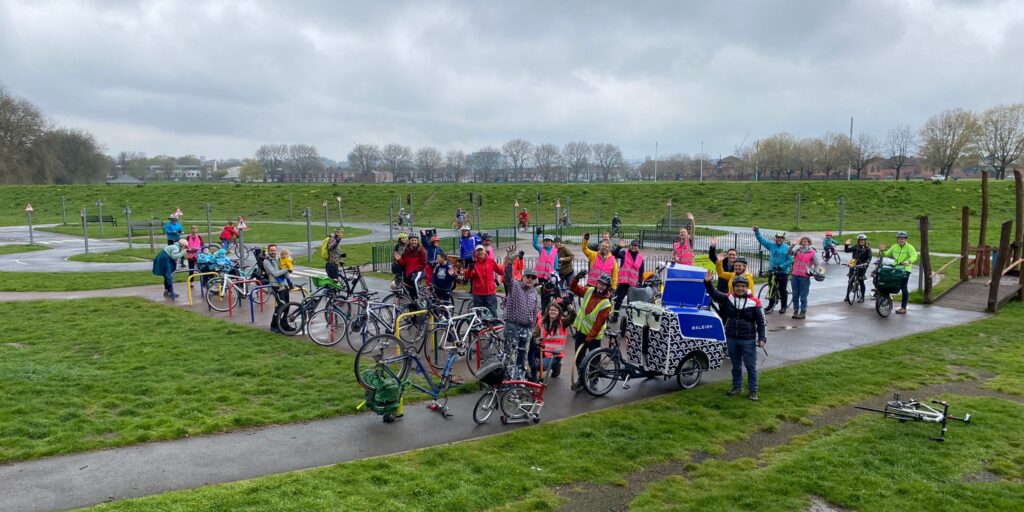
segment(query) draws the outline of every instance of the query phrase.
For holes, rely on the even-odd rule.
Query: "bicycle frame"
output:
[[[938,442],[944,442],[947,431],[948,420],[960,421],[966,424],[971,422],[971,414],[966,414],[962,417],[956,417],[948,414],[949,406],[948,402],[932,399],[931,403],[942,406],[944,410],[940,411],[928,405],[913,399],[905,401],[900,400],[899,394],[895,394],[893,400],[888,402],[884,409],[875,409],[866,407],[854,406],[858,409],[882,413],[885,418],[891,418],[900,421],[921,421],[940,424],[940,433],[938,437],[933,437],[929,439]]]

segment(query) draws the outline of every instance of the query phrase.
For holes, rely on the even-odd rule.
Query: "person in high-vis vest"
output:
[[[627,295],[630,288],[639,285],[644,272],[644,258],[639,249],[639,240],[632,240],[626,250],[626,241],[620,239],[619,246],[613,251],[613,255],[616,259],[619,267],[615,292],[614,307],[610,322],[616,322],[620,314],[622,304]]]
[[[805,236],[800,239],[800,243],[791,247],[789,251],[793,259],[791,279],[793,298],[794,319],[805,319],[811,278],[816,273],[822,273],[820,268],[823,264],[822,259],[818,251],[811,246],[811,239]]]
[[[556,378],[560,375],[561,365],[570,328],[575,317],[571,312],[565,313],[559,301],[552,301],[537,317],[537,323],[533,332],[533,337],[536,341],[542,361],[542,366],[546,376]]]
[[[589,262],[589,273],[587,285],[592,286],[596,285],[597,280],[603,275],[608,275],[612,284],[616,283],[618,278],[618,264],[611,252],[611,245],[609,240],[602,240],[597,251],[591,250],[588,244],[589,240],[589,233],[584,233],[583,238],[582,249]]]
[[[582,271],[570,281],[570,291],[579,298],[579,304],[576,309],[576,317],[573,323],[576,332],[574,338],[577,357],[575,361],[581,379],[573,385],[579,387],[582,383],[582,370],[580,366],[586,354],[599,348],[607,326],[607,321],[613,308],[609,299],[610,295],[611,277],[606,274],[599,277],[593,286],[580,286],[579,281],[587,275],[587,271]]]
[[[901,308],[896,311],[897,314],[906,314],[908,305],[909,291],[908,287],[912,265],[918,261],[918,255],[916,249],[907,242],[909,235],[904,231],[897,232],[897,244],[886,249],[885,243],[879,245],[884,257],[892,258],[896,265],[903,266],[906,273],[901,282]]]
[[[695,254],[694,250],[695,244],[695,239],[691,231],[686,226],[679,229],[679,240],[673,243],[673,254],[674,262],[679,264],[694,265]],[[695,232],[696,228],[695,222],[693,214],[688,212],[687,217],[690,228]]]
[[[538,286],[543,287],[554,274],[558,265],[558,249],[554,243],[554,236],[549,234],[544,234],[542,244],[538,242],[539,232],[535,232],[533,236],[533,246],[538,251],[538,255],[534,269],[537,275],[539,282]],[[542,309],[546,308],[552,297],[550,294],[542,294]]]

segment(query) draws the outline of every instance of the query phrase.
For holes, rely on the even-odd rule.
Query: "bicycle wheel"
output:
[[[608,347],[592,351],[582,362],[582,377],[584,389],[594,397],[603,396],[610,392],[620,377],[620,364],[619,360]]]
[[[383,335],[370,338],[361,346],[355,357],[354,371],[358,384],[368,391],[375,391],[375,387],[365,382],[363,375],[364,370],[380,367],[386,367],[388,375],[393,375],[400,381],[404,381],[409,369],[410,361],[403,345],[398,339],[390,335]]]
[[[770,288],[770,282],[761,286],[758,291],[757,296],[760,301],[764,304],[763,308],[766,313],[770,312],[774,309],[775,305],[775,301],[771,299],[770,295],[773,290]]]
[[[216,311],[223,312],[228,311],[230,306],[228,289],[230,292],[230,302],[234,302],[234,308],[238,308],[241,304],[243,297],[240,296],[241,291],[237,285],[229,284],[225,286],[220,278],[212,278],[208,284],[206,295],[206,301],[210,308]],[[222,295],[222,287],[225,288]]]
[[[425,357],[429,365],[436,370],[440,370],[444,368],[446,362],[445,347],[454,347],[458,340],[455,332],[449,329],[447,325],[438,325],[432,329],[424,330],[424,335],[417,347],[417,351]]]
[[[859,281],[855,280],[853,286],[854,289],[853,300],[858,303],[862,302],[864,298],[864,294]]]
[[[832,261],[837,265],[842,263],[841,258],[838,252],[837,251],[833,251],[832,256]]]
[[[681,360],[676,369],[676,376],[677,382],[682,389],[690,389],[696,386],[701,380],[703,369],[702,365],[696,354],[692,353],[686,356]]]
[[[499,407],[497,400],[497,393],[495,389],[490,389],[483,394],[477,401],[473,411],[473,419],[478,424],[482,424],[486,422],[493,413],[495,409]]]
[[[277,309],[276,313],[277,317],[277,324],[282,333],[286,335],[293,336],[303,331],[306,323],[306,311],[302,304],[295,302],[288,302]]]
[[[347,335],[349,320],[342,310],[329,303],[310,314],[307,319],[307,333],[310,339],[321,346],[331,346],[337,344]]]
[[[529,411],[532,410],[534,403],[533,394],[523,385],[516,385],[508,388],[501,393],[500,404],[503,415],[509,420],[516,420],[524,418]]]
[[[851,305],[856,301],[856,297],[851,295],[859,293],[859,287],[855,279],[849,279],[848,284],[844,301]]]
[[[891,296],[887,293],[881,293],[880,291],[875,304],[876,311],[882,318],[888,317],[891,313],[893,306],[893,302]]]
[[[272,297],[274,292],[268,289],[262,289],[256,290],[253,294],[253,300],[254,304],[266,304]]]
[[[495,356],[503,350],[504,342],[495,331],[488,331],[484,334],[479,334],[468,344],[466,359],[468,369],[473,377],[477,377],[477,371],[490,359]]]

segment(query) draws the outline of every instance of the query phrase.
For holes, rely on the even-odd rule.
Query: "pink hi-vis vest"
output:
[[[548,332],[545,328],[545,318],[538,312],[537,320],[538,326],[541,336],[541,346],[544,357],[551,357],[562,358],[564,354],[564,350],[568,333],[568,327],[560,320],[557,324],[554,330]]]
[[[542,246],[535,266],[535,270],[539,279],[547,279],[554,272],[557,253],[557,249],[553,246],[546,251]]]
[[[809,274],[809,270],[812,265],[815,252],[814,250],[804,252],[798,251],[794,257],[793,267],[792,271],[793,275],[801,277],[807,277]]]
[[[690,244],[688,239],[677,242],[674,243],[674,254],[676,263],[691,265],[694,263],[695,254]]]
[[[612,276],[614,270],[615,260],[613,256],[609,253],[607,257],[601,262],[601,255],[597,254],[591,267],[587,282],[588,286],[596,286],[600,277],[604,275]]]
[[[627,250],[623,260],[623,264],[618,273],[618,283],[632,286],[636,286],[639,282],[640,277],[639,270],[643,263],[643,255],[637,252],[635,260],[632,252]]]

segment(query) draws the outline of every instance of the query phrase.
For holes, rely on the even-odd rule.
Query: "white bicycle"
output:
[[[962,418],[948,415],[949,403],[933,399],[931,403],[942,406],[942,412],[915,399],[901,400],[899,394],[894,394],[893,400],[888,401],[883,410],[857,406],[855,408],[869,411],[883,413],[885,418],[892,418],[901,422],[912,421],[922,421],[941,424],[940,437],[930,437],[932,441],[944,442],[948,420],[955,420],[970,424],[971,414],[965,414]]]

